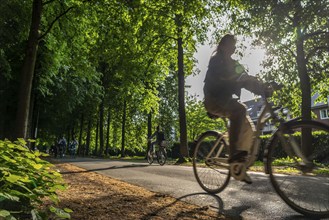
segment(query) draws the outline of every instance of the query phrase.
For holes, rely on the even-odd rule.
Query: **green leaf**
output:
[[[32,211],[31,209],[32,220],[42,220],[42,218],[37,210],[33,209]]]
[[[28,158],[32,159],[36,157],[34,154],[28,152],[25,154]]]
[[[55,213],[58,217],[63,218],[67,218],[67,219],[71,218],[70,214],[66,212],[62,209],[56,208],[52,206],[48,209],[52,212]]]
[[[42,155],[43,154],[39,151],[35,151],[34,154],[37,158],[38,157]]]
[[[23,178],[23,177],[17,175],[11,174],[9,176],[5,177],[6,180],[12,183],[15,183],[19,180]]]
[[[5,155],[0,156],[7,161],[12,163],[16,163],[16,161]]]
[[[64,208],[64,211],[68,213],[73,213],[73,210],[72,210],[68,208]]]
[[[19,201],[19,197],[11,195],[12,194],[6,193],[0,193],[0,202],[6,199],[13,201],[17,201],[17,202]]]
[[[11,215],[11,213],[9,211],[0,209],[0,216],[2,217],[6,217]]]
[[[32,164],[33,167],[37,170],[39,170],[43,167],[42,164]]]

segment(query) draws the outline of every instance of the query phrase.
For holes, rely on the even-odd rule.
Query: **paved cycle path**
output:
[[[280,219],[290,220],[309,219],[299,214],[288,207],[274,191],[267,175],[259,173],[251,175],[253,182],[251,185],[231,179],[229,185],[220,193],[214,196],[205,193],[200,187],[196,181],[194,176],[192,167],[169,165],[159,166],[157,163],[150,165],[146,162],[137,161],[137,162],[117,160],[109,160],[85,158],[76,158],[74,159],[61,159],[65,162],[69,162],[72,164],[85,169],[91,172],[95,172],[121,180],[129,183],[143,187],[151,191],[167,194],[184,201],[202,206],[208,206],[213,208],[219,212],[236,219]]]

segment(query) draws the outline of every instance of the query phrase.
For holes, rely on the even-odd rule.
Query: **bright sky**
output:
[[[215,48],[216,47],[210,47],[210,45],[205,45],[198,47],[198,51],[195,55],[195,57],[198,61],[198,69],[201,71],[199,75],[187,77],[185,84],[192,87],[186,89],[190,95],[197,95],[202,101],[203,97],[203,82],[206,73],[209,60],[211,55]],[[244,57],[240,60],[236,57],[233,56],[234,59],[238,59],[241,64],[248,70],[250,75],[254,75],[260,71],[262,67],[260,65],[265,55],[265,51],[261,49],[252,49],[249,43],[244,53]],[[254,95],[248,91],[243,89],[241,96],[241,101],[247,101],[253,99]]]

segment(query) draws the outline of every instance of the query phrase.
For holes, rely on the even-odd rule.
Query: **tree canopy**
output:
[[[148,133],[158,125],[163,127],[167,137],[174,141],[179,141],[183,147],[187,147],[186,141],[192,141],[202,132],[208,129],[222,130],[225,124],[221,121],[213,121],[207,118],[202,102],[186,95],[184,79],[196,71],[196,61],[194,55],[198,44],[204,43],[208,39],[210,29],[215,29],[215,35],[209,37],[216,39],[225,32],[232,32],[237,35],[252,36],[255,44],[265,47],[268,55],[263,65],[265,70],[258,75],[266,81],[275,80],[287,86],[279,98],[294,109],[296,114],[308,115],[310,108],[310,97],[312,93],[319,92],[322,101],[328,94],[328,3],[324,0],[315,1],[297,0],[278,1],[262,0],[253,1],[231,0],[224,1],[208,0],[140,0],[136,1],[116,0],[89,1],[81,0],[32,0],[26,1],[4,0],[0,8],[0,114],[0,138],[38,138],[48,145],[53,144],[59,136],[64,135],[68,138],[79,137],[79,153],[84,154],[94,153],[98,155],[109,154],[141,154],[145,151]],[[302,104],[303,112],[299,111]]]

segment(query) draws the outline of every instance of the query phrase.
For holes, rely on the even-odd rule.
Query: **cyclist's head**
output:
[[[235,49],[236,39],[234,35],[230,34],[226,34],[220,41],[217,47],[216,51],[221,53],[225,53],[229,55],[232,55],[234,53]]]

